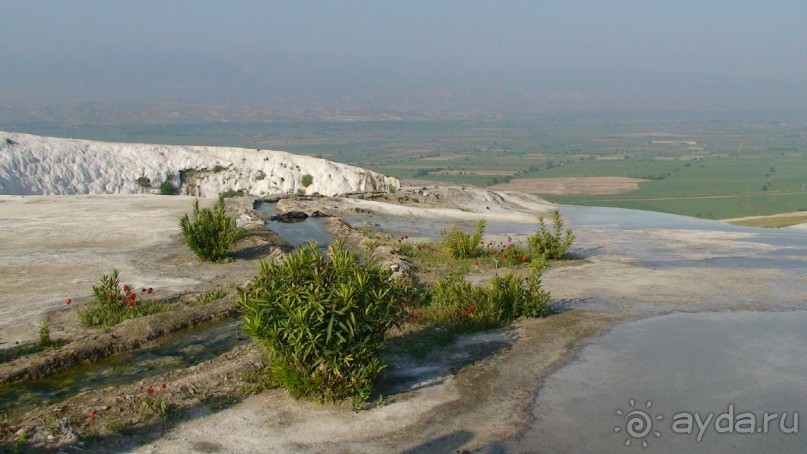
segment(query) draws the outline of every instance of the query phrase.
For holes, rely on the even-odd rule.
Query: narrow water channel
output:
[[[130,383],[175,370],[189,367],[211,359],[243,343],[249,342],[240,329],[241,321],[236,318],[223,321],[206,323],[182,332],[167,336],[156,347],[111,356],[99,362],[81,365],[45,378],[0,387],[0,413],[23,412],[40,405],[46,405],[68,398],[81,392]]]

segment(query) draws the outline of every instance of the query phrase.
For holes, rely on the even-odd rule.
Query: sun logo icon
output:
[[[631,409],[627,413],[621,409],[616,409],[616,414],[624,419],[624,425],[617,426],[613,429],[615,433],[625,431],[628,437],[624,444],[629,447],[635,439],[637,441],[641,440],[642,448],[648,447],[648,443],[646,439],[651,433],[657,438],[661,437],[660,431],[653,431],[653,420],[659,421],[663,419],[663,415],[659,414],[654,416],[650,416],[649,410],[652,406],[652,401],[647,401],[645,405],[645,409],[636,409],[636,403],[634,399],[630,399],[629,402]]]

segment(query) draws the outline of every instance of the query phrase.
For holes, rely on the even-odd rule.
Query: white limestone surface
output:
[[[288,152],[225,147],[187,146],[116,143],[47,137],[0,131],[0,194],[19,195],[129,194],[144,193],[155,193],[169,174],[182,194],[204,197],[213,197],[228,190],[238,191],[257,196],[292,193],[319,194],[330,196],[352,192],[383,191],[400,187],[400,180],[357,167],[308,156],[295,155]],[[150,187],[143,187],[137,181],[146,177],[150,182]],[[311,184],[303,187],[304,175],[311,175]]]

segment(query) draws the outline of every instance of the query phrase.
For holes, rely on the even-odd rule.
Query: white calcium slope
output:
[[[352,192],[385,191],[392,187],[400,187],[399,180],[357,167],[285,152],[236,148],[114,143],[46,137],[0,131],[0,194],[35,195],[60,194],[129,194],[155,191],[168,175],[184,175],[181,193],[202,197],[213,197],[228,189],[258,196],[301,192],[308,194],[318,193],[330,196]],[[152,182],[153,189],[144,189],[137,182],[143,176]],[[309,173],[314,179],[308,187],[302,187],[302,177]]]

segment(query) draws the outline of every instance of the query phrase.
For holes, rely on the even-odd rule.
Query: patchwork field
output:
[[[117,141],[238,146],[250,148],[285,150],[357,165],[400,178],[522,190],[538,194],[557,203],[642,209],[715,219],[768,215],[807,209],[807,124],[804,120],[750,115],[729,117],[721,114],[649,114],[641,118],[610,115],[580,115],[568,114],[510,118],[479,118],[450,121],[440,120],[397,121],[224,123],[197,125],[148,126],[101,126],[51,127],[38,125],[16,128],[42,134]]]
[[[614,195],[639,189],[639,183],[649,180],[632,178],[603,176],[605,177],[570,177],[515,179],[507,183],[502,183],[492,186],[492,189],[523,192],[546,195],[550,194],[559,195]]]

